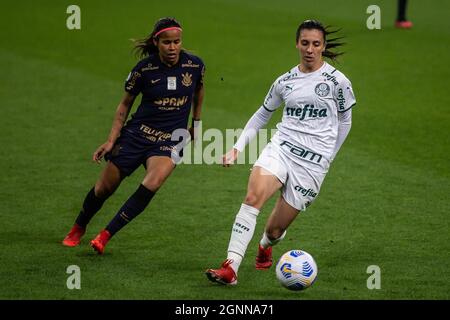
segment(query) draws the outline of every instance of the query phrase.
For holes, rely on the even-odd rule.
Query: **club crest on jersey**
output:
[[[189,74],[187,71],[184,75],[182,72],[182,84],[187,87],[191,86],[192,84],[192,74]]]
[[[329,94],[330,90],[330,88],[328,84],[324,83],[318,83],[315,88],[315,92],[318,96],[323,97],[327,96]]]

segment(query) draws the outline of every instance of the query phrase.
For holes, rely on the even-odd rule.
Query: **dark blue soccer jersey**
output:
[[[178,63],[171,67],[162,63],[157,53],[141,60],[131,71],[125,83],[125,90],[135,96],[142,94],[141,102],[136,111],[123,129],[144,143],[157,143],[170,141],[172,132],[180,128],[187,129],[189,115],[192,103],[192,99],[195,89],[202,84],[205,67],[200,58],[182,51]]]

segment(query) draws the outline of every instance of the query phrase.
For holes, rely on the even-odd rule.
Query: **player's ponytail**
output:
[[[158,48],[153,44],[153,39],[158,39],[158,33],[162,30],[167,28],[176,27],[181,29],[181,25],[173,18],[169,17],[165,17],[158,20],[155,24],[153,30],[149,36],[145,38],[136,40],[131,40],[135,43],[133,51],[135,52],[135,54],[142,58],[158,52]]]
[[[307,20],[300,24],[297,30],[296,35],[296,42],[297,44],[300,37],[301,31],[305,29],[316,29],[321,31],[326,45],[323,53],[321,54],[325,57],[329,58],[335,62],[339,56],[343,55],[343,52],[337,52],[331,49],[336,49],[345,43],[338,41],[344,38],[342,37],[338,37],[327,39],[327,36],[340,31],[340,29],[334,30],[330,30],[330,26],[324,27],[320,21],[314,20]]]

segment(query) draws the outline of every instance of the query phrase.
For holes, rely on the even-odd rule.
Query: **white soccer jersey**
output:
[[[294,161],[314,171],[321,172],[327,172],[330,164],[330,160],[335,147],[338,131],[338,112],[344,112],[351,108],[356,102],[350,81],[343,74],[325,61],[323,66],[311,73],[302,73],[296,65],[290,71],[277,78],[270,89],[264,101],[263,107],[268,111],[274,111],[284,103],[283,116],[281,122],[277,124],[277,131],[271,140],[273,144],[278,145],[282,151]]]

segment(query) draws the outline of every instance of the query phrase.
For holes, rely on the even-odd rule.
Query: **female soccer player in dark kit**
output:
[[[97,253],[102,254],[108,241],[121,229],[144,210],[159,189],[175,168],[182,155],[179,145],[186,136],[175,140],[175,130],[187,130],[189,116],[192,108],[192,123],[187,135],[193,138],[194,128],[199,124],[204,94],[203,80],[205,69],[202,59],[182,49],[182,27],[174,18],[163,18],[157,21],[151,34],[146,38],[136,42],[135,49],[143,59],[132,69],[125,82],[125,92],[117,108],[112,127],[107,141],[96,149],[93,155],[93,161],[99,163],[103,157],[106,161],[106,165],[92,189],[88,193],[73,227],[62,242],[66,246],[73,247],[78,245],[90,220],[101,208],[103,204],[116,190],[124,178],[130,175],[141,165],[145,166],[146,172],[140,185],[118,211],[110,222],[90,243]],[[138,94],[142,94],[142,100],[136,111],[126,123],[134,101]]]
[[[249,120],[236,144],[223,158],[223,165],[228,166],[234,163],[239,153],[243,151],[246,145],[269,120],[276,109],[284,104],[282,120],[277,124],[277,131],[259,156],[250,175],[246,195],[235,218],[228,247],[227,258],[218,269],[207,269],[206,275],[210,281],[228,285],[236,285],[238,270],[254,232],[258,214],[265,203],[279,190],[280,194],[265,227],[258,249],[255,264],[255,269],[269,269],[272,264],[272,247],[285,237],[287,229],[297,216],[315,201],[319,193],[321,185],[333,160],[350,131],[352,108],[356,102],[350,81],[344,74],[323,60],[323,56],[333,60],[341,54],[333,50],[341,45],[337,38],[327,38],[331,32],[317,20],[308,20],[300,24],[296,33],[296,47],[300,56],[300,62],[275,80],[262,105]]]

